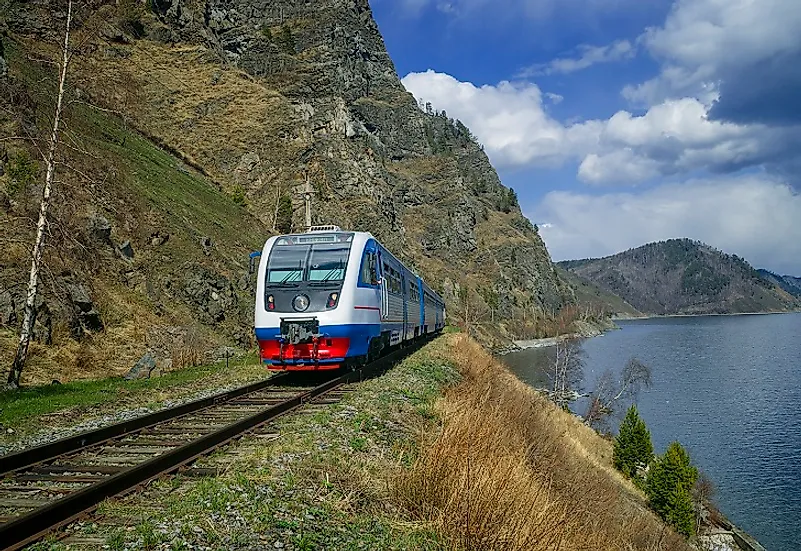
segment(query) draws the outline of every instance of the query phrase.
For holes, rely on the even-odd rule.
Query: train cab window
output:
[[[369,251],[365,254],[362,266],[360,277],[360,283],[367,285],[379,285],[377,254],[374,252]]]
[[[323,248],[316,248],[312,250],[309,260],[309,271],[308,278],[310,282],[340,282],[344,279],[350,248],[349,243],[346,247],[338,246],[330,246]]]
[[[306,260],[310,247],[308,246],[292,246],[288,247],[276,248],[269,257],[268,266],[267,282],[271,284],[296,284],[302,281],[305,268]]]

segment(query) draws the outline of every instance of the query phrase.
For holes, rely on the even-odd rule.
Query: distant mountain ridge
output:
[[[788,311],[801,308],[801,298],[798,278],[785,279],[781,276],[766,277],[738,255],[730,255],[701,242],[688,239],[673,239],[648,244],[603,258],[575,260],[559,262],[559,266],[608,292],[616,295],[641,312],[654,315],[689,314],[714,314]]]
[[[801,298],[801,277],[797,277],[788,275],[779,275],[766,269],[758,269],[760,276],[769,281],[773,282],[788,293],[798,298]]]

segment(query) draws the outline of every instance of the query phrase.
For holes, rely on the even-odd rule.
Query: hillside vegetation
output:
[[[700,242],[687,239],[674,239],[649,244],[604,258],[564,261],[559,266],[591,282],[606,291],[615,294],[643,313],[660,315],[673,314],[715,314],[786,311],[801,307],[801,302],[775,282],[766,280],[742,258],[724,253]]]
[[[436,344],[448,343],[443,357],[453,362],[460,373],[460,382],[448,389],[436,409],[441,418],[441,429],[430,432],[423,442],[421,454],[409,471],[401,474],[396,491],[405,506],[418,519],[435,525],[449,540],[466,548],[503,551],[532,551],[560,549],[580,551],[614,550],[690,551],[685,540],[663,524],[646,506],[645,496],[613,468],[612,443],[512,375],[476,343],[464,335],[449,335]]]
[[[297,192],[307,181],[314,190],[314,223],[335,223],[345,229],[370,231],[436,287],[447,300],[451,320],[458,322],[466,309],[483,313],[481,334],[486,342],[549,330],[549,323],[575,296],[556,272],[535,227],[522,214],[513,191],[503,186],[482,149],[466,127],[443,113],[421,108],[400,83],[366,0],[283,1],[266,5],[250,0],[156,0],[147,3],[122,0],[76,4],[75,44],[79,44],[68,73],[64,143],[59,156],[56,208],[45,254],[45,270],[28,382],[122,373],[149,348],[174,366],[225,343],[249,347],[253,284],[247,280],[247,254],[283,226],[302,231],[303,206]],[[54,103],[54,64],[66,15],[58,3],[0,0],[0,134],[0,223],[4,229],[0,251],[0,362],[9,364],[24,300],[25,273],[43,172],[36,145],[46,138]],[[278,218],[287,202],[293,210],[288,220]]]
[[[580,307],[587,308],[604,316],[611,316],[620,318],[639,317],[645,315],[616,294],[602,288],[591,281],[580,276],[576,273],[557,264],[557,271],[562,279],[569,283],[574,290],[576,296],[576,300]]]
[[[758,272],[762,278],[772,282],[788,293],[800,299],[801,299],[801,277],[797,277],[786,275],[779,275],[770,271],[759,268]]]

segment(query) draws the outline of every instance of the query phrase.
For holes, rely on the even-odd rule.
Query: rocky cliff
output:
[[[687,239],[673,239],[646,245],[604,258],[559,262],[560,266],[618,296],[643,313],[660,315],[673,314],[711,314],[786,311],[801,307],[801,302],[774,283],[765,279],[742,258],[724,253],[700,242]]]
[[[467,311],[486,339],[513,336],[523,327],[538,327],[574,296],[557,274],[536,229],[522,216],[514,194],[502,185],[483,151],[465,126],[441,113],[424,113],[400,83],[366,0],[273,1],[255,0],[123,0],[84,7],[78,12],[76,38],[81,42],[69,75],[68,147],[62,148],[61,200],[54,217],[61,231],[52,239],[42,312],[51,312],[50,338],[71,350],[72,364],[89,363],[109,341],[121,345],[100,355],[119,369],[143,351],[154,328],[167,327],[182,335],[196,325],[206,338],[246,343],[252,299],[246,277],[246,253],[286,223],[279,220],[279,204],[292,199],[294,230],[302,227],[298,187],[308,182],[314,190],[314,222],[370,231],[444,293],[453,320]],[[53,102],[51,66],[66,15],[59,2],[3,0],[0,5],[7,76],[2,77],[0,128],[8,136],[44,137]],[[4,236],[15,244],[0,251],[0,324],[5,326],[5,359],[19,312],[27,246],[32,237],[30,219],[37,199],[41,170],[30,140],[11,140],[4,143],[2,185]],[[103,328],[68,329],[80,325],[82,308],[96,311]],[[91,304],[75,305],[68,286],[82,286]],[[51,353],[51,346],[38,352],[38,362]],[[132,323],[138,313],[150,326]]]

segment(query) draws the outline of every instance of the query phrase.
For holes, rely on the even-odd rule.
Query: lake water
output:
[[[629,358],[635,357],[652,368],[653,386],[639,395],[637,407],[651,430],[655,451],[662,453],[670,441],[678,440],[687,448],[695,464],[712,477],[717,489],[716,502],[730,519],[755,537],[770,551],[796,551],[801,549],[801,367],[801,314],[783,314],[649,319],[617,322],[621,329],[583,342],[586,359],[586,388],[591,388],[593,379],[607,369],[619,370]],[[541,364],[548,361],[550,349],[535,349],[507,355],[504,360],[520,378],[535,385],[542,382]]]

